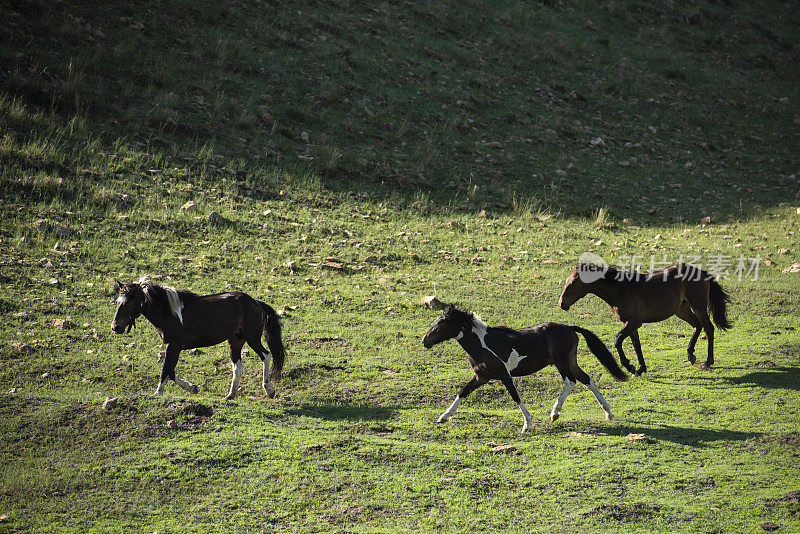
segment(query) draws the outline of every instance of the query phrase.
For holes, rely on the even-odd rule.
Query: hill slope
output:
[[[413,2],[376,4],[345,2],[5,2],[0,8],[0,330],[0,531],[346,531],[709,531],[798,530],[799,312],[797,273],[782,272],[798,261],[798,12],[794,2]],[[609,347],[621,326],[599,299],[587,296],[566,313],[555,306],[562,286],[580,253],[591,250],[622,266],[690,260],[716,268],[732,297],[733,330],[716,333],[716,367],[704,372],[683,362],[691,328],[675,318],[640,329],[648,372],[625,383],[614,382],[581,344],[579,362],[600,386],[618,418],[606,422],[591,393],[577,387],[555,424],[547,416],[563,385],[553,368],[521,380],[522,396],[534,417],[534,431],[520,436],[521,415],[499,384],[475,391],[448,425],[434,423],[470,375],[462,350],[453,341],[424,351],[419,339],[437,315],[418,304],[428,294],[469,305],[489,323],[520,327],[552,320],[591,328]],[[110,332],[114,280],[143,276],[200,293],[242,289],[282,310],[290,357],[274,401],[260,391],[260,364],[247,354],[240,400],[223,402],[231,378],[225,345],[182,354],[177,373],[201,386],[197,397],[168,384],[165,398],[150,398],[161,366],[159,337],[143,318],[129,336]],[[491,452],[486,443],[515,446],[508,456]],[[106,396],[119,399],[110,410],[100,406]]]

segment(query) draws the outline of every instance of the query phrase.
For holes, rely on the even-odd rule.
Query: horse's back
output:
[[[545,322],[539,324],[527,327],[519,330],[520,333],[526,336],[543,336],[562,335],[574,332],[571,326],[554,322]]]
[[[574,330],[571,326],[554,322],[545,322],[518,330],[521,339],[537,347],[541,350],[545,350],[550,354],[556,349],[566,346],[570,346],[576,342],[577,336]]]
[[[523,376],[535,372],[548,365],[554,364],[559,356],[577,345],[577,336],[571,326],[553,322],[546,322],[516,330],[506,329],[516,350],[523,358],[518,367],[512,372],[512,376]]]
[[[196,304],[197,313],[204,314],[210,314],[225,322],[231,322],[242,326],[246,317],[252,314],[256,315],[260,318],[262,314],[260,306],[254,298],[244,292],[238,291],[225,292],[205,295],[195,295],[193,299]]]
[[[663,283],[672,284],[693,284],[706,285],[709,281],[713,279],[712,275],[698,267],[690,264],[680,262],[663,269],[650,272],[647,276],[642,277],[643,282],[651,284]]]
[[[200,296],[197,296],[197,299],[205,304],[217,307],[221,306],[225,307],[225,305],[241,309],[243,311],[248,309],[261,310],[258,301],[248,294],[240,291],[230,291]]]
[[[228,292],[224,292],[205,295],[198,297],[210,302],[223,301],[229,300],[230,301],[239,301],[254,300],[252,297],[245,293],[240,291],[230,291]]]
[[[678,263],[662,269],[653,271],[646,275],[641,275],[638,279],[627,282],[623,301],[617,304],[619,311],[618,316],[621,321],[635,320],[644,323],[660,322],[674,315],[684,302],[700,302],[707,298],[710,275],[706,272],[690,264]]]

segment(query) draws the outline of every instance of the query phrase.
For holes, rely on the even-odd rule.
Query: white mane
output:
[[[181,324],[183,324],[182,312],[183,304],[180,298],[176,289],[171,287],[164,287],[172,313],[177,316]]]
[[[182,311],[184,305],[179,296],[177,289],[167,286],[160,286],[165,292],[171,313],[177,317],[182,325],[183,324]],[[148,281],[147,277],[143,275],[136,282],[142,289],[145,295],[146,299],[152,302],[152,296],[150,293],[153,288],[153,284]]]

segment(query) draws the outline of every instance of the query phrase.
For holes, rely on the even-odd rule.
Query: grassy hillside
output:
[[[800,273],[782,272],[800,260],[798,10],[797,2],[416,2],[394,3],[207,2],[135,3],[0,1],[0,359],[0,532],[235,531],[494,531],[747,532],[800,530],[797,465],[800,394]],[[609,401],[618,419],[607,423],[590,392],[578,386],[555,424],[547,417],[562,384],[552,368],[520,381],[535,423],[532,433],[521,435],[522,417],[499,383],[482,387],[445,426],[434,423],[471,375],[455,341],[425,351],[419,340],[437,315],[418,304],[424,294],[465,303],[492,325],[524,326],[550,320],[589,327],[610,346],[620,325],[600,300],[590,296],[565,313],[555,306],[564,280],[582,252],[591,250],[620,265],[692,259],[703,265],[726,262],[734,328],[716,336],[716,367],[704,372],[684,362],[691,327],[674,318],[640,330],[649,372],[622,384],[612,380],[581,344],[579,360]],[[143,318],[131,335],[110,332],[114,280],[143,276],[202,294],[238,288],[281,308],[290,352],[277,400],[263,397],[256,357],[246,355],[242,398],[224,402],[231,371],[225,345],[182,354],[177,373],[201,386],[197,396],[168,384],[165,398],[151,398],[161,366],[159,337]],[[738,259],[759,265],[758,275],[735,276]],[[487,443],[515,445],[511,455],[492,453]],[[110,411],[100,407],[106,396],[121,399]]]

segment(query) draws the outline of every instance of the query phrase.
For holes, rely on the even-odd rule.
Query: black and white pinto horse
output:
[[[474,314],[450,305],[439,317],[423,338],[423,347],[430,348],[439,343],[455,338],[466,352],[474,376],[462,389],[448,409],[439,417],[438,422],[445,422],[453,416],[464,398],[480,386],[494,379],[500,380],[519,407],[524,417],[523,433],[529,429],[532,421],[531,416],[521,398],[512,377],[532,374],[551,364],[556,366],[564,381],[564,388],[551,410],[551,420],[555,421],[559,417],[563,403],[576,385],[576,379],[587,386],[599,402],[608,420],[613,418],[610,406],[600,392],[594,381],[577,365],[578,332],[584,337],[590,350],[600,362],[617,380],[624,381],[628,378],[606,346],[591,331],[577,327],[549,322],[517,330],[506,327],[490,327]]]
[[[176,376],[175,369],[179,354],[183,350],[215,345],[227,340],[229,345],[233,376],[227,399],[233,399],[238,393],[242,371],[241,350],[246,342],[263,362],[263,389],[270,398],[275,397],[275,389],[272,383],[280,380],[286,352],[281,337],[281,327],[277,313],[267,304],[238,291],[200,296],[187,291],[157,285],[142,279],[122,284],[115,282],[115,289],[119,295],[116,301],[116,310],[111,327],[116,334],[128,333],[134,326],[136,318],[142,315],[156,327],[166,345],[166,354],[155,396],[163,395],[164,383],[171,378],[182,388],[196,394],[199,387]],[[266,335],[268,350],[261,343],[262,332]]]

